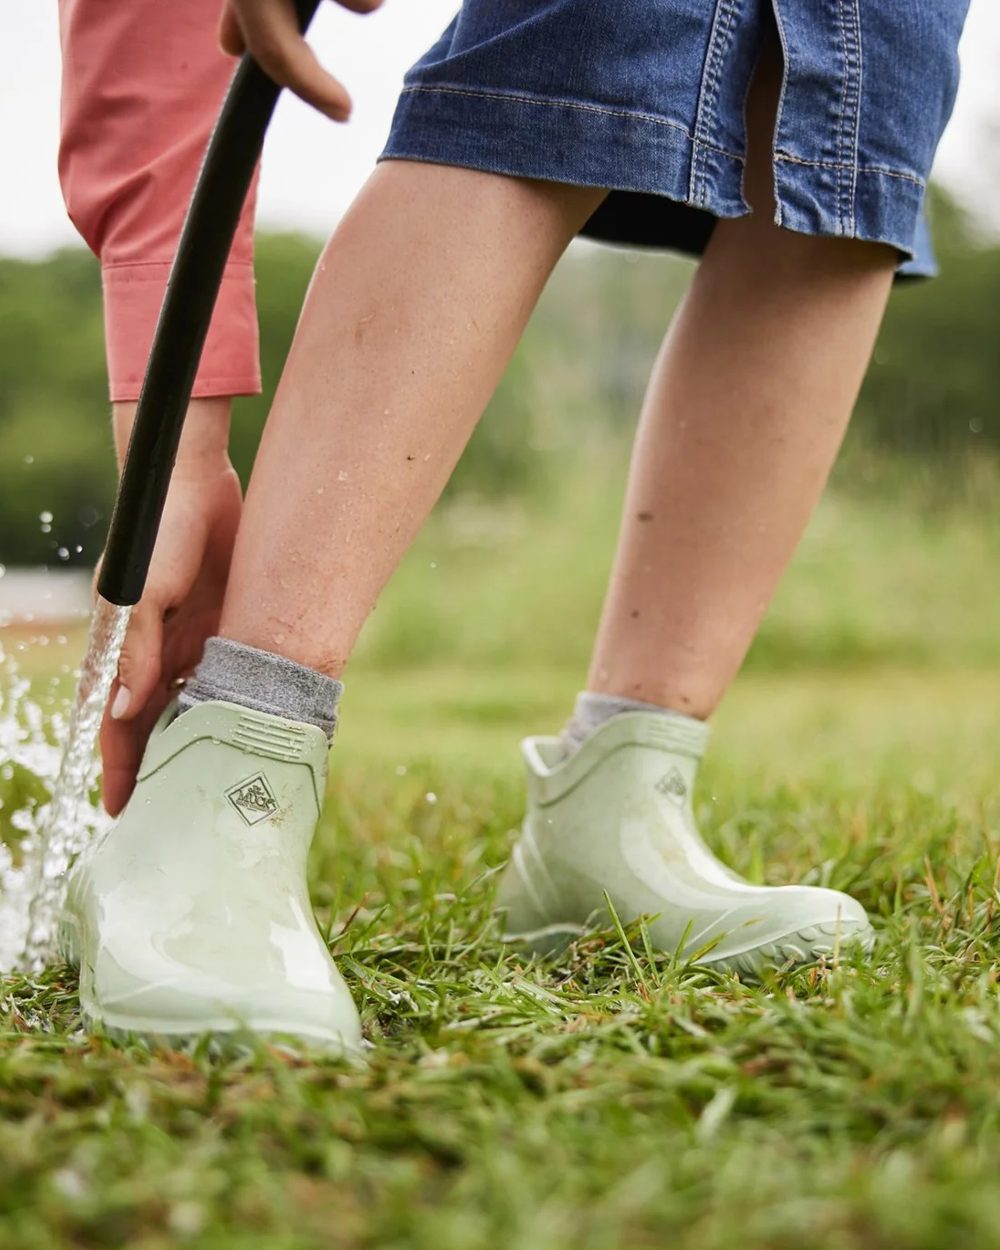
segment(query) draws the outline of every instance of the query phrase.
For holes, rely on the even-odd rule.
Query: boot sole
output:
[[[703,957],[692,960],[695,965],[757,978],[765,971],[784,971],[859,947],[866,956],[874,948],[876,936],[870,925],[845,927],[841,922],[822,922],[786,932],[715,958],[710,949]],[[507,943],[527,945],[532,955],[542,958],[562,955],[573,941],[602,927],[602,909],[596,909],[586,924],[563,921],[549,921],[534,902],[523,880],[519,864],[512,858],[500,887],[497,909],[502,918],[514,913],[520,922],[509,929],[504,925],[500,939]]]
[[[836,932],[837,925],[819,925],[800,930],[794,930],[758,945],[714,959],[709,955],[691,960],[692,965],[757,977],[766,971],[784,971],[858,948],[867,956],[874,949],[876,936],[872,927]],[[540,958],[553,958],[562,955],[574,941],[601,928],[599,923],[590,926],[556,923],[525,931],[503,931],[500,936],[505,943],[527,946],[531,954]],[[833,930],[830,942],[817,943],[819,929]]]

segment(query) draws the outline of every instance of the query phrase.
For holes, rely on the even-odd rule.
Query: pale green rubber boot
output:
[[[136,1033],[174,1043],[207,1033],[287,1035],[345,1053],[359,1051],[362,1038],[357,1010],[314,921],[306,881],[306,861],[326,789],[328,742],[319,728],[223,702],[204,702],[173,719],[167,713],[150,739],[134,793],[121,817],[104,838],[81,856],[71,872],[60,932],[65,956],[80,967],[80,1001],[86,1018],[113,1034]]]
[[[604,890],[624,925],[641,916],[651,917],[649,935],[655,949],[748,975],[809,961],[855,942],[869,949],[874,939],[865,911],[852,897],[830,889],[803,886],[761,887],[745,882],[716,859],[698,834],[690,799],[708,733],[707,725],[638,712],[614,715],[566,759],[559,738],[528,738],[522,745],[527,772],[528,808],[522,834],[500,882],[497,900],[507,940],[525,941],[536,954],[555,952],[594,923],[609,924]]]

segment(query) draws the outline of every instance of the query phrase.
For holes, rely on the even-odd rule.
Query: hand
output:
[[[273,81],[291,90],[302,99],[333,120],[347,121],[351,108],[351,99],[343,85],[323,68],[301,33],[292,0],[224,0],[219,35],[222,50],[235,57],[248,52]],[[382,0],[336,0],[343,7],[360,14],[366,14],[380,7]]]
[[[189,676],[200,659],[205,641],[217,631],[242,504],[241,486],[225,449],[224,435],[228,434],[228,400],[194,400],[191,405],[144,594],[132,614],[101,734],[104,804],[110,815],[118,815],[130,796],[150,731],[167,704],[177,695],[177,679]],[[128,409],[121,421],[130,427],[131,405]],[[119,436],[120,448],[127,439],[127,427]]]

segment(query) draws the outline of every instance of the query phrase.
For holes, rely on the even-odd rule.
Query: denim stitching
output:
[[[699,102],[695,124],[695,146],[692,152],[692,177],[694,185],[692,197],[694,204],[703,204],[707,193],[707,178],[706,163],[697,142],[705,131],[704,116],[712,107],[717,94],[718,76],[718,45],[725,37],[724,28],[729,12],[724,0],[717,0],[707,55],[704,67]]]
[[[401,91],[402,95],[423,93],[456,95],[473,98],[570,109],[650,123],[679,131],[690,141],[735,161],[742,166],[746,158],[713,143],[697,139],[683,124],[672,120],[630,110],[616,110],[592,104],[520,95],[506,92],[486,92],[454,87],[421,85],[406,87]],[[856,168],[859,174],[878,174],[911,182],[922,189],[926,187],[925,181],[913,174],[880,166],[857,166],[852,163],[826,161],[802,158],[775,148],[773,160],[811,167],[842,169]],[[129,267],[143,265],[168,265],[170,261],[147,261],[143,262],[115,262],[103,268]],[[249,266],[247,262],[228,262],[243,265]]]
[[[835,7],[839,32],[841,59],[840,105],[837,118],[836,141],[837,162],[831,167],[835,169],[837,234],[844,234],[844,201],[843,192],[844,172],[846,168],[844,139],[849,77],[849,66],[847,46],[843,15],[843,0],[832,0]]]
[[[805,166],[838,169],[856,169],[857,173],[864,174],[874,173],[911,182],[924,190],[926,183],[916,175],[879,166],[858,166],[851,163],[842,163],[808,159],[785,153],[781,151],[775,151],[775,160],[792,163]]]
[[[772,141],[772,177],[775,181],[775,223],[781,226],[783,218],[783,206],[776,180],[776,165],[779,158],[779,137],[790,73],[790,61],[787,40],[781,15],[779,0],[770,0],[782,54],[782,81],[775,113]]]
[[[404,88],[401,94],[432,93],[551,107],[564,108],[631,120],[638,120],[680,131],[690,141],[699,142],[683,124],[664,118],[629,110],[617,110],[595,105],[578,102],[521,95],[505,92],[494,92],[476,91],[458,87],[421,85]],[[713,143],[705,142],[701,145],[743,165],[744,157]]]
[[[852,234],[856,233],[858,159],[861,107],[861,97],[863,78],[863,42],[859,0],[851,0],[853,19],[853,33],[855,45],[856,72],[854,82],[854,111],[851,158],[852,165],[851,184],[851,214]]]
[[[701,149],[716,150],[709,140],[702,137],[712,133],[706,116],[716,107],[724,60],[732,28],[732,19],[738,0],[717,0],[706,63],[703,75],[696,118],[689,196],[694,204],[704,206],[707,200],[708,180],[707,162]]]
[[[837,130],[838,169],[837,188],[838,232],[853,236],[855,232],[855,183],[856,147],[853,141],[857,130],[857,115],[860,103],[860,88],[857,59],[859,50],[855,41],[858,32],[856,25],[849,25],[845,14],[849,5],[853,16],[853,0],[835,0],[843,57],[841,107]]]
[[[854,169],[856,162],[856,139],[860,99],[858,30],[855,16],[853,0],[839,0],[838,11],[844,50],[843,112],[840,121],[840,155],[846,165],[838,179],[839,212],[847,234],[852,236],[856,233],[855,208],[856,175]]]

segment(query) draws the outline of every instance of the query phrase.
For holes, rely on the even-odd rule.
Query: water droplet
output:
[[[34,457],[29,454],[24,456],[23,460],[24,464],[28,465],[32,465],[34,462]]]
[[[54,518],[52,512],[44,509],[39,515],[40,521],[44,524],[51,524]]]
[[[68,560],[70,556],[70,553],[68,549],[64,547],[59,547],[56,552],[57,556],[60,560]]]
[[[427,792],[425,796],[425,800],[428,804],[433,805],[437,803],[437,795],[432,792]]]

